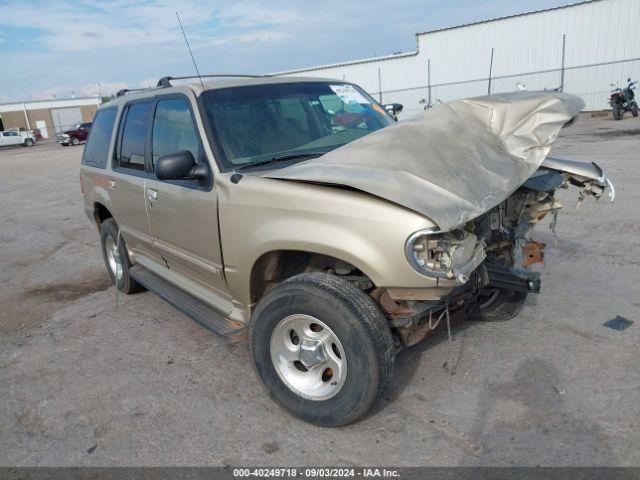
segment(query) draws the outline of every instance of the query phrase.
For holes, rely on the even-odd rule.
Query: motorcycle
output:
[[[609,102],[613,110],[613,116],[615,120],[621,120],[625,112],[629,111],[634,117],[638,117],[638,107],[634,93],[635,86],[638,82],[632,82],[630,77],[627,79],[628,85],[624,89],[612,84],[610,85],[615,87],[611,92]]]

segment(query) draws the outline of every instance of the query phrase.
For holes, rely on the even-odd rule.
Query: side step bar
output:
[[[234,343],[240,342],[246,339],[247,329],[245,325],[228,319],[222,314],[194,297],[174,286],[149,270],[139,265],[130,267],[129,273],[132,278],[196,322],[205,328],[218,334],[228,341]]]
[[[485,267],[487,272],[490,287],[494,287],[526,293],[527,292],[540,293],[540,279],[537,272],[529,272],[528,276],[525,275],[521,276],[517,274],[512,270],[504,266],[493,263],[485,263]]]

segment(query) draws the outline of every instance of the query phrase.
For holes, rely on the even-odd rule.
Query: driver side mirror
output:
[[[176,152],[159,157],[155,163],[155,171],[156,175],[159,180],[190,180],[203,181],[207,179],[208,175],[208,170],[205,163],[197,164],[191,152],[187,150],[181,150]]]

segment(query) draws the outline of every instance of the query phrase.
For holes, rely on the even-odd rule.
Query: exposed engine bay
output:
[[[508,198],[481,216],[466,223],[462,229],[446,232],[425,232],[407,243],[407,256],[436,277],[456,280],[460,285],[441,299],[433,301],[397,301],[382,292],[374,292],[375,297],[398,332],[403,346],[413,345],[429,335],[443,319],[468,318],[488,308],[504,294],[524,300],[528,293],[538,293],[540,289],[539,273],[532,266],[543,262],[545,244],[533,240],[530,235],[534,227],[548,215],[553,216],[550,227],[554,232],[558,213],[563,206],[555,197],[556,189],[579,187],[576,209],[588,195],[598,200],[607,191],[611,201],[615,199],[615,190],[598,165],[550,157],[538,171]]]

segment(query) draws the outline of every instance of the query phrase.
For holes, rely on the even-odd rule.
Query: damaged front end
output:
[[[473,317],[501,298],[518,298],[523,301],[527,294],[540,292],[540,277],[534,266],[543,262],[545,245],[529,237],[534,227],[548,215],[553,216],[549,227],[555,232],[558,212],[564,206],[554,197],[557,189],[573,187],[579,188],[576,209],[587,196],[600,199],[606,192],[613,203],[615,191],[612,183],[597,164],[550,157],[541,166],[539,170],[507,199],[484,214],[466,224],[464,228],[445,233],[435,230],[420,231],[410,237],[406,246],[406,257],[414,268],[431,277],[455,281],[459,285],[441,299],[430,301],[397,301],[380,292],[376,292],[379,303],[396,328],[403,346],[413,345],[432,333],[445,318],[447,322]]]
[[[404,246],[406,259],[413,269],[431,280],[425,289],[376,288],[371,292],[398,334],[403,345],[412,345],[433,331],[443,319],[465,318],[475,314],[496,318],[499,306],[510,305],[509,309],[503,308],[502,319],[516,314],[526,295],[540,290],[540,280],[534,266],[543,261],[545,245],[530,238],[532,228],[547,216],[552,216],[552,230],[561,205],[554,196],[557,189],[575,186],[579,188],[578,203],[589,195],[599,199],[607,190],[612,200],[615,194],[612,184],[597,165],[548,156],[553,143],[562,128],[572,123],[585,104],[577,96],[556,92],[515,92],[454,101],[437,106],[407,120],[374,132],[312,160],[262,174],[266,177],[349,187],[384,199],[418,213],[431,221],[437,227],[416,232],[407,239]]]

